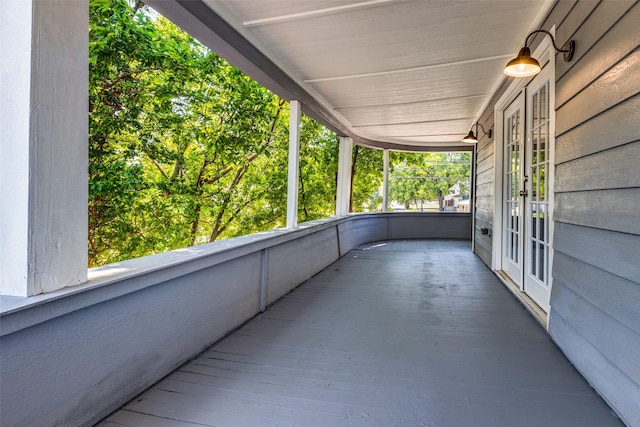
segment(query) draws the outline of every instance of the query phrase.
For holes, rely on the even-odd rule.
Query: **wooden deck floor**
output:
[[[448,426],[620,426],[619,420],[573,368],[540,327],[471,251],[468,241],[401,241],[371,244],[351,252],[270,307],[240,329],[176,371],[100,423],[100,427],[129,426]]]

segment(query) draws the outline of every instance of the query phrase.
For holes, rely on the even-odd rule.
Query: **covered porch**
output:
[[[487,426],[508,425],[531,426],[616,426],[622,424],[552,342],[539,323],[525,310],[487,267],[471,252],[468,240],[385,240],[358,246],[270,306],[266,310],[138,396],[97,425],[101,427],[130,426],[303,426]]]
[[[0,113],[0,425],[5,426],[61,426],[316,425],[618,425],[640,426],[640,174],[636,163],[640,153],[640,0],[543,0],[517,1],[338,0],[326,1],[148,0],[158,11],[291,105],[291,123],[287,227],[87,269],[87,56],[89,7],[86,1],[12,0],[0,2]],[[469,213],[387,213],[360,214],[349,213],[350,169],[354,145],[384,150],[380,173],[389,176],[389,151],[466,151],[472,154]],[[340,136],[335,216],[307,223],[297,223],[299,120],[303,112]],[[538,76],[519,79],[504,76],[501,69],[525,43],[544,67]],[[575,40],[574,59],[566,61],[547,35],[528,36],[539,29],[552,33],[559,44]],[[470,129],[478,136],[471,145],[461,141]],[[529,289],[543,290],[537,305]]]

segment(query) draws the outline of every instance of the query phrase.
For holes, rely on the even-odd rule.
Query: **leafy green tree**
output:
[[[142,165],[135,160],[135,154],[126,142],[119,142],[138,129],[138,119],[144,104],[148,99],[137,83],[141,76],[163,67],[162,58],[152,44],[153,24],[145,15],[136,13],[139,9],[139,3],[133,9],[124,2],[120,4],[102,0],[93,0],[90,7],[89,48],[89,112],[89,259],[90,265],[95,265],[100,255],[108,259],[121,250],[130,251],[126,246],[122,249],[119,243],[123,236],[133,236],[127,245],[135,246],[137,227],[128,219],[134,212],[139,192],[145,189]],[[140,58],[134,62],[133,57]]]
[[[339,137],[334,133],[329,131],[321,125],[303,115],[301,122],[301,129],[299,178],[298,218],[300,222],[323,218],[333,215],[335,211],[337,180],[337,172],[339,145]]]
[[[366,147],[355,145],[353,148],[352,159],[351,182],[352,192],[351,190],[350,212],[380,211],[382,207],[382,198],[379,192],[384,178],[383,173],[383,151]]]
[[[448,196],[455,187],[459,190],[459,196],[469,198],[470,172],[470,153],[401,153],[395,152],[390,155],[391,170],[390,189],[389,187],[390,199],[404,205],[407,210],[411,204],[423,210],[425,201],[435,201],[441,196]]]
[[[283,226],[286,214],[289,109],[287,104],[165,19],[152,12],[140,1],[131,4],[126,0],[90,0],[89,183],[89,265],[93,266]],[[338,137],[306,116],[301,120],[301,144],[298,218],[301,222],[331,216],[335,209],[337,173]],[[424,157],[395,153],[394,174],[420,178],[397,182],[391,189],[398,200],[416,202],[433,198],[436,191],[448,192],[456,183],[468,192],[468,156],[454,161],[455,153]],[[381,209],[382,151],[356,146],[353,150],[351,212],[374,211]]]
[[[288,135],[288,108],[287,104],[165,19],[154,14],[139,1],[131,6],[126,0],[90,0],[90,61],[89,262],[92,266],[279,227],[285,223],[286,207]],[[304,116],[302,130],[300,188],[300,217],[302,221],[331,215],[334,211],[337,158],[337,137]]]

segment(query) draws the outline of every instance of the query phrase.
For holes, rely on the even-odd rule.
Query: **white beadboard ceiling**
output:
[[[547,12],[552,2],[548,0],[438,0],[203,0],[208,6],[277,65],[354,134],[368,140],[391,144],[415,146],[451,147],[459,144],[488,102],[490,96],[503,79],[502,68],[507,61],[516,55],[526,36]]]

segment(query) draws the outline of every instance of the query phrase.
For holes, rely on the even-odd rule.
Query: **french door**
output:
[[[549,309],[550,287],[550,207],[552,164],[550,160],[552,139],[550,109],[550,80],[542,73],[522,91],[504,111],[503,120],[503,161],[502,228],[502,270],[547,313]]]
[[[524,175],[522,168],[524,161],[524,127],[525,97],[523,91],[507,108],[504,112],[504,154],[503,181],[504,185],[503,196],[503,232],[502,269],[517,285],[522,286],[523,266],[523,215],[524,211],[523,184]]]

